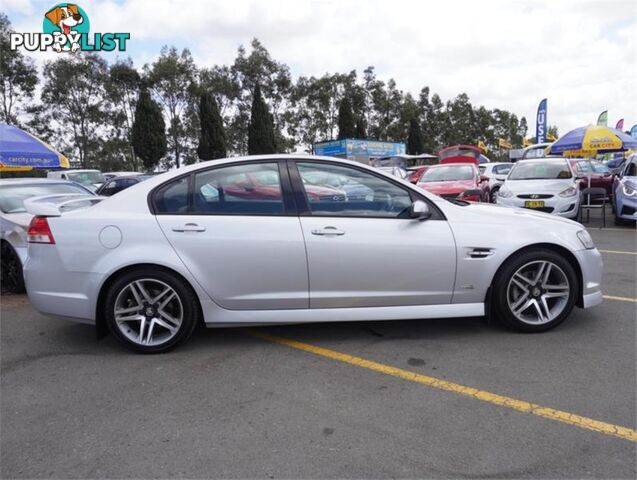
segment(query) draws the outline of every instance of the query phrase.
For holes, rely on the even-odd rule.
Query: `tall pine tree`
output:
[[[199,143],[197,151],[200,159],[205,160],[209,160],[226,157],[226,138],[223,126],[223,121],[221,117],[214,97],[209,92],[205,92],[200,96],[199,110],[200,130]]]
[[[364,116],[360,115],[356,121],[355,132],[354,138],[359,139],[366,139],[367,137],[366,121]]]
[[[340,102],[338,114],[338,139],[355,138],[356,134],[355,120],[353,115],[351,103],[347,97],[344,97]]]
[[[420,154],[424,152],[424,141],[422,133],[419,122],[416,118],[412,118],[409,123],[409,129],[407,143],[407,153],[413,155]]]
[[[276,153],[273,120],[268,110],[268,108],[261,94],[261,90],[258,82],[254,89],[250,122],[248,132],[248,154],[251,155]]]
[[[135,120],[132,127],[131,138],[134,151],[137,156],[141,158],[144,166],[149,170],[153,170],[157,165],[162,157],[166,156],[167,148],[165,125],[161,109],[157,103],[152,100],[148,91],[145,88],[140,94],[136,105]]]

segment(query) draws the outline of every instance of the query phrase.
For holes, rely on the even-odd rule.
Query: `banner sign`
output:
[[[547,120],[547,100],[545,97],[539,104],[537,113],[536,124],[536,143],[542,143],[546,142]]]
[[[599,116],[597,121],[597,125],[600,126],[607,126],[608,117],[608,113],[607,111],[603,111]]]

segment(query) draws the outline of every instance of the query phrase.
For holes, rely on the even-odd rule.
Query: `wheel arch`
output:
[[[485,299],[485,305],[492,306],[492,295],[494,282],[504,267],[511,259],[520,254],[531,250],[542,249],[550,250],[565,257],[573,267],[577,276],[578,282],[578,288],[576,298],[575,305],[581,308],[583,307],[583,276],[580,264],[577,259],[570,250],[560,245],[552,243],[537,243],[522,247],[510,254],[500,265],[492,277],[487,292]]]
[[[108,335],[108,329],[103,305],[109,288],[120,276],[133,271],[146,268],[158,269],[176,276],[189,288],[197,300],[196,303],[198,321],[203,322],[203,314],[200,299],[192,285],[182,274],[175,270],[166,266],[153,263],[139,263],[125,266],[111,273],[101,286],[98,295],[96,303],[95,318],[96,334],[98,339]]]

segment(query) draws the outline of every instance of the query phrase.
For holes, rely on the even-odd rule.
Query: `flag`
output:
[[[546,137],[548,141],[553,142],[557,140],[557,137],[556,137],[549,133],[547,133],[547,137]]]
[[[608,111],[603,111],[599,116],[597,121],[597,125],[600,126],[607,126],[608,118]]]
[[[485,143],[481,140],[478,143],[478,148],[486,152],[488,149]]]
[[[539,103],[536,120],[536,140],[538,144],[546,142],[547,120],[547,99],[545,98]]]
[[[511,143],[510,143],[506,140],[502,138],[499,138],[498,142],[500,147],[503,148],[507,149],[511,149],[512,147]]]
[[[527,147],[531,145],[532,144],[530,140],[525,138],[523,138],[523,147]]]
[[[623,130],[624,124],[624,120],[622,117],[617,123],[615,127],[615,129],[620,130],[620,131]]]
[[[631,128],[630,133],[631,137],[637,139],[637,124],[636,124]]]

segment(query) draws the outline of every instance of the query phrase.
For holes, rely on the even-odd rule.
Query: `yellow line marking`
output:
[[[609,300],[613,300],[626,302],[637,303],[637,298],[634,298],[617,296],[603,295],[603,298]]]
[[[598,249],[598,251],[602,253],[615,254],[622,254],[633,255],[637,255],[637,252],[622,251],[612,250],[606,250]]]
[[[525,413],[536,415],[541,417],[631,441],[637,443],[637,430],[600,421],[594,419],[516,399],[446,381],[441,379],[416,373],[325,348],[249,329],[249,334],[264,340],[272,342],[334,360],[413,382],[444,390],[493,404],[513,409]]]

